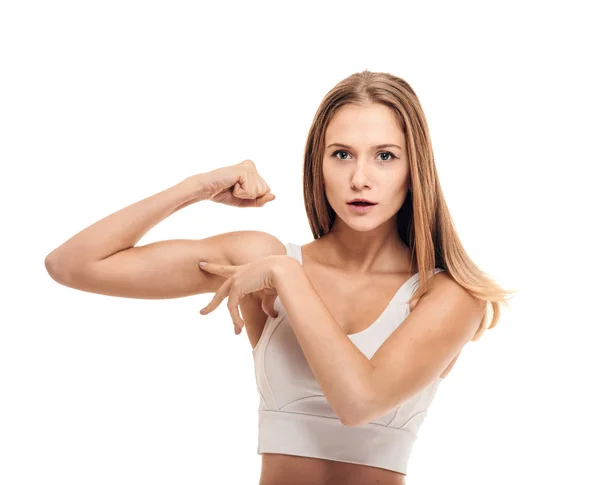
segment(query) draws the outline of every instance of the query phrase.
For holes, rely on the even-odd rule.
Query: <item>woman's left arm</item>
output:
[[[307,360],[328,401],[344,425],[360,425],[385,414],[435,381],[473,336],[481,323],[485,308],[485,302],[474,297],[444,272],[433,276],[431,288],[419,299],[418,304],[369,359],[350,340],[327,309],[305,274],[299,262],[293,259],[274,268],[274,284]]]

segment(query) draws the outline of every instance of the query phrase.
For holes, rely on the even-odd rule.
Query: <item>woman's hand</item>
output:
[[[203,200],[208,200],[236,207],[261,207],[276,198],[270,191],[270,187],[258,173],[255,164],[250,160],[245,160],[237,164],[216,169],[199,175],[201,180],[201,190]]]
[[[227,305],[235,326],[235,335],[239,334],[245,324],[239,313],[238,306],[241,299],[252,292],[264,291],[265,296],[262,302],[262,308],[265,313],[274,318],[278,317],[273,305],[277,296],[274,280],[274,269],[283,263],[289,256],[274,255],[265,257],[244,265],[224,265],[207,262],[199,262],[199,268],[210,273],[228,277],[226,281],[221,285],[208,305],[199,312],[205,316],[217,307],[227,295],[228,301]]]

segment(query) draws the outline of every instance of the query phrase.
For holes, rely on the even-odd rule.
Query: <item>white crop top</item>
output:
[[[276,318],[268,317],[261,336],[253,350],[256,381],[260,397],[258,426],[259,430],[257,454],[274,453],[311,457],[383,468],[406,474],[409,456],[421,425],[438,387],[443,378],[439,377],[429,386],[389,413],[360,426],[346,426],[342,424],[328,402],[310,367],[298,342],[278,296],[273,306],[278,313]],[[418,272],[402,285],[377,320],[365,330],[348,336],[358,349],[370,359],[387,338],[409,314],[408,301],[416,289],[419,277]],[[287,243],[287,254],[302,263],[301,247],[295,244]],[[444,270],[436,267],[435,274]]]

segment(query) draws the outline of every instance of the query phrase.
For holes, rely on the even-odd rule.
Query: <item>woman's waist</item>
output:
[[[310,484],[329,485],[363,485],[367,483],[377,483],[381,485],[405,485],[404,474],[386,469],[364,465],[310,457],[270,453],[263,453],[260,481],[258,485],[279,485],[283,483],[287,485],[306,485]]]

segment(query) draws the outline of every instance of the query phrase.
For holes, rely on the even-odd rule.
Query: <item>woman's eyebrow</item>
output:
[[[372,147],[376,149],[388,147],[394,147],[400,150],[402,150],[403,149],[399,146],[394,144],[379,144],[381,145],[376,145]],[[332,146],[337,146],[348,149],[352,149],[353,148],[349,146],[344,144],[338,143],[333,143],[329,145],[325,148],[328,148]]]

